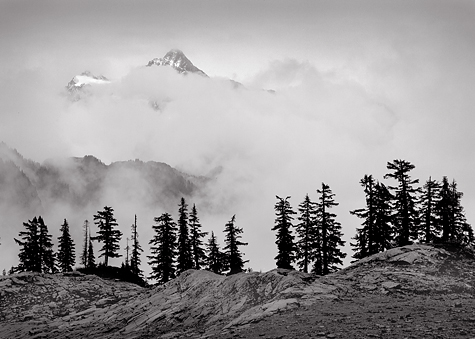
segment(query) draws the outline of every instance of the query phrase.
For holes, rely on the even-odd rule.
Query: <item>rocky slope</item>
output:
[[[473,303],[475,261],[472,252],[439,248],[427,245],[412,245],[390,250],[362,260],[347,268],[329,276],[319,277],[295,271],[277,269],[266,273],[246,273],[225,277],[205,271],[188,271],[163,286],[144,289],[129,284],[104,280],[92,276],[59,274],[51,276],[28,273],[3,277],[0,281],[0,338],[78,338],[87,335],[92,338],[272,338],[328,337],[357,338],[385,337],[390,338],[451,338],[475,336],[475,331],[468,325],[475,323],[475,315]],[[417,336],[408,336],[409,331],[419,331]]]
[[[155,58],[148,62],[147,67],[154,66],[169,66],[175,69],[177,72],[182,74],[193,73],[201,75],[207,77],[207,75],[200,69],[193,64],[185,55],[181,50],[175,49],[171,49],[165,56],[161,58]]]

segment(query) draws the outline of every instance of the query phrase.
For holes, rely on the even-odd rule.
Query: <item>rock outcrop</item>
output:
[[[426,245],[411,245],[390,250],[364,259],[334,274],[322,277],[289,270],[277,269],[264,273],[243,273],[225,277],[206,271],[190,270],[164,285],[151,288],[143,288],[130,284],[76,273],[51,275],[24,273],[0,278],[0,338],[80,338],[86,335],[92,338],[192,338],[219,337],[220,333],[230,333],[234,330],[247,327],[272,315],[300,308],[314,307],[320,303],[325,304],[367,296],[382,298],[386,296],[442,295],[473,295],[473,284],[474,258],[470,251],[453,250]]]
[[[473,253],[470,249],[443,247],[438,247],[431,245],[415,244],[408,246],[394,248],[363,259],[333,275],[332,279],[343,280],[348,288],[355,292],[372,291],[385,294],[390,292],[404,294],[425,294],[430,295],[452,293],[473,293],[475,285],[475,262]]]

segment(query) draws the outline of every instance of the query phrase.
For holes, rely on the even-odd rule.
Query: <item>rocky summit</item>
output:
[[[24,273],[1,277],[0,283],[0,338],[131,338],[293,338],[312,337],[335,338],[475,338],[475,310],[473,305],[475,261],[472,250],[424,245],[410,245],[389,250],[361,260],[336,273],[321,277],[296,271],[277,269],[264,273],[243,273],[225,277],[206,271],[189,270],[162,286],[143,288],[131,284],[78,273],[48,275],[33,273]]]
[[[169,66],[173,68],[178,72],[183,74],[192,73],[198,74],[207,77],[207,75],[200,69],[195,66],[185,55],[181,50],[176,49],[172,49],[162,58],[155,58],[148,62],[147,67],[154,66]]]

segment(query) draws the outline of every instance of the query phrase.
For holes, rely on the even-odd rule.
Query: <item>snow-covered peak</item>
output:
[[[96,76],[91,73],[92,72],[86,71],[78,75],[74,76],[67,86],[66,86],[69,91],[74,91],[81,88],[85,85],[98,84],[103,84],[110,83],[110,82],[106,77],[102,75]]]
[[[185,73],[185,74],[189,72],[199,74],[204,76],[208,76],[204,72],[195,66],[184,54],[181,50],[176,49],[172,49],[162,58],[155,58],[147,64],[148,67],[156,65],[157,66],[171,66],[180,73]]]

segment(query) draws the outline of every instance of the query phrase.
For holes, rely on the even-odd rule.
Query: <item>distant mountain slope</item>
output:
[[[95,204],[100,209],[104,195],[123,197],[122,200],[134,199],[142,204],[144,208],[160,206],[164,207],[175,206],[180,197],[191,197],[206,183],[207,179],[203,177],[197,177],[185,174],[164,163],[151,161],[143,162],[139,160],[115,162],[107,165],[91,155],[80,158],[72,158],[48,160],[41,164],[25,159],[15,150],[2,143],[0,147],[0,201],[3,205],[16,206],[20,205],[31,212],[30,216],[49,208],[58,202],[78,208],[82,208],[90,204]]]
[[[27,273],[0,278],[0,337],[23,338],[27,335],[37,338],[81,338],[86,335],[95,338],[255,338],[263,336],[251,330],[255,324],[272,316],[276,317],[265,330],[276,335],[267,338],[284,338],[306,327],[306,332],[328,338],[345,337],[328,332],[315,321],[295,325],[303,311],[313,318],[320,316],[322,306],[340,313],[322,314],[331,318],[333,331],[346,330],[346,335],[355,330],[342,328],[352,319],[331,316],[344,313],[347,307],[355,308],[358,314],[362,312],[360,304],[366,302],[384,303],[388,309],[378,308],[378,317],[362,325],[369,327],[393,314],[392,305],[401,301],[402,309],[417,309],[417,303],[430,298],[432,307],[446,312],[446,301],[473,296],[475,286],[474,269],[475,259],[472,250],[428,245],[412,245],[393,249],[362,260],[339,272],[323,277],[289,270],[277,269],[264,273],[242,273],[226,277],[203,271],[188,270],[177,278],[161,286],[145,289],[122,283],[115,283],[91,276],[51,275]],[[393,337],[386,331],[384,337],[399,338],[403,328],[414,314],[404,315],[388,322],[395,328]],[[458,320],[462,315],[457,318],[443,317],[444,322]],[[379,330],[390,331],[387,326],[379,325]],[[294,324],[279,328],[279,324]],[[74,303],[68,302],[67,298],[74,298]],[[439,308],[436,298],[442,300]],[[409,304],[416,298],[416,305]],[[376,308],[366,303],[367,308]],[[462,307],[460,302],[454,307]]]

